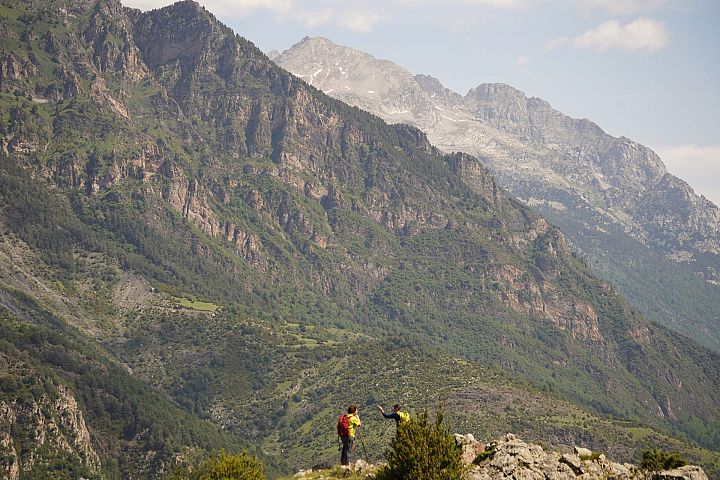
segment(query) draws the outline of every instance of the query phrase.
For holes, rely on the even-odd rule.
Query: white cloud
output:
[[[558,37],[546,43],[543,50],[544,53],[547,53],[553,50],[555,50],[569,43],[572,39],[568,37]]]
[[[311,29],[325,25],[331,24],[339,26],[355,32],[364,33],[370,32],[376,24],[385,18],[380,14],[376,14],[354,10],[340,12],[330,8],[325,9],[309,11],[296,10],[289,14],[285,20],[293,21]]]
[[[577,3],[581,9],[588,13],[596,9],[602,10],[608,12],[613,15],[623,15],[634,14],[648,11],[662,6],[670,0],[581,0]]]
[[[499,8],[508,8],[517,6],[521,4],[526,4],[525,0],[460,0],[460,2],[470,4],[475,4],[489,6]]]
[[[202,0],[198,2],[212,13],[222,18],[243,18],[258,12],[263,11],[272,13],[278,21],[296,23],[310,29],[329,24],[336,25],[355,32],[369,32],[379,22],[386,18],[381,14],[367,9],[363,10],[351,2],[338,3],[322,0],[298,2],[294,0]],[[171,4],[175,0],[125,0],[124,3],[128,6],[145,10],[163,7]],[[494,2],[517,1],[515,0],[482,0]],[[344,9],[335,8],[339,5],[343,5]]]
[[[365,33],[371,31],[375,24],[383,20],[384,17],[380,14],[356,11],[348,11],[337,16],[336,23],[340,26],[356,32]]]
[[[708,146],[702,147],[694,145],[684,145],[657,149],[657,153],[670,171],[675,175],[689,183],[697,193],[704,195],[716,204],[720,206],[720,146]]]
[[[519,65],[524,65],[529,63],[533,60],[529,57],[524,55],[520,55],[516,60],[516,64]]]
[[[219,16],[244,17],[261,10],[271,11],[278,13],[289,13],[293,8],[294,4],[294,0],[200,0],[199,3],[212,13]],[[123,4],[129,7],[139,8],[143,10],[155,9],[170,5],[176,0],[123,0]]]
[[[294,12],[292,16],[296,22],[310,29],[332,23],[335,17],[335,12],[331,9],[324,9],[320,10]]]
[[[628,52],[651,52],[659,50],[668,44],[670,40],[670,34],[663,22],[648,18],[640,18],[625,25],[616,20],[607,21],[572,38],[568,37],[558,37],[547,43],[545,47],[545,53],[565,45],[570,45],[577,49],[589,50],[597,52],[602,52],[610,50],[620,50]]]
[[[433,4],[437,4],[441,6],[445,6],[452,3],[457,4],[474,5],[495,8],[514,8],[523,5],[529,4],[530,0],[395,0],[395,3],[399,5],[410,6]]]

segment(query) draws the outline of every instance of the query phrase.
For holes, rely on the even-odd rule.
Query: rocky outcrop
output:
[[[544,277],[534,278],[526,274],[512,265],[505,265],[495,270],[494,280],[499,297],[505,306],[517,312],[550,322],[562,331],[567,331],[574,337],[588,344],[598,344],[604,340],[599,325],[599,317],[594,307],[589,303],[576,300],[568,300],[552,283],[547,281]]]
[[[111,72],[126,80],[137,81],[146,77],[149,73],[132,38],[132,24],[129,19],[124,13],[124,8],[118,0],[110,0],[103,2],[98,2],[93,8],[89,19],[89,23],[83,33],[84,40],[92,45],[92,62],[100,72]]]
[[[705,480],[708,478],[700,467],[696,466],[686,466],[678,468],[659,472],[652,477],[653,480]]]
[[[3,478],[18,479],[35,472],[42,472],[49,468],[47,451],[52,452],[50,459],[64,456],[78,461],[91,471],[98,472],[100,468],[100,459],[93,447],[91,437],[82,412],[75,398],[69,389],[61,385],[56,385],[56,395],[53,399],[48,394],[36,399],[5,401],[0,402],[0,450],[2,457],[0,468],[6,472]]]
[[[0,466],[4,471],[2,476],[8,480],[20,480],[20,466],[19,455],[15,446],[13,439],[8,432],[4,431],[0,433],[0,451],[3,455],[3,460]]]
[[[37,71],[36,67],[30,62],[18,56],[18,55],[0,50],[0,88],[6,85],[11,81],[15,80],[15,81],[30,77],[36,73]]]
[[[524,442],[512,434],[507,434],[503,439],[485,444],[477,441],[472,434],[454,434],[455,442],[461,449],[461,462],[468,467],[463,480],[501,480],[505,479],[524,480],[605,480],[609,479],[624,480],[709,480],[701,467],[690,465],[670,470],[652,472],[643,470],[633,464],[610,461],[604,454],[577,446],[570,452],[546,451],[541,445]],[[320,466],[297,472],[293,478],[337,479],[353,475],[360,478],[372,479],[377,471],[383,467],[384,463],[370,464],[362,460],[358,460],[348,466],[331,468],[326,466]]]
[[[612,462],[604,454],[576,446],[573,453],[561,453],[553,451],[547,451],[537,444],[529,444],[519,439],[514,434],[508,434],[504,439],[484,445],[478,442],[470,435],[456,435],[456,442],[463,448],[463,460],[470,468],[467,476],[467,480],[496,480],[510,478],[521,480],[572,480],[576,479],[601,480],[612,478],[623,480],[667,479],[704,480],[708,478],[700,467],[688,466],[673,470],[658,472],[645,472],[633,464]]]

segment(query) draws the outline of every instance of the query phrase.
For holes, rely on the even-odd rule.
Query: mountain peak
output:
[[[169,15],[175,16],[179,19],[184,19],[189,20],[194,18],[197,19],[204,19],[209,21],[213,24],[221,25],[221,23],[214,15],[198,2],[194,0],[181,0],[179,1],[159,9],[160,12],[165,12]]]
[[[191,8],[197,11],[203,11],[205,10],[201,5],[200,3],[194,0],[180,0],[171,5],[172,6],[184,6],[188,8]]]
[[[418,74],[413,77],[421,87],[425,90],[430,93],[438,93],[443,92],[447,89],[441,82],[440,80],[436,78],[429,75],[422,74]]]
[[[524,92],[509,85],[502,83],[483,83],[472,89],[467,93],[467,97],[489,99],[495,99],[504,97],[507,98],[511,97],[516,99],[526,101],[527,97]]]
[[[135,32],[136,40],[146,63],[151,67],[163,65],[176,60],[187,61],[197,61],[219,35],[231,33],[230,29],[221,24],[213,15],[198,3],[193,0],[182,0],[171,5],[155,10],[143,13],[135,24]]]
[[[331,44],[337,46],[339,46],[329,39],[325,37],[319,36],[309,36],[305,35],[296,45],[305,44]]]
[[[338,55],[350,54],[371,57],[369,54],[347,47],[340,45],[325,37],[318,36],[314,37],[306,36],[294,44],[288,49],[279,54],[277,57],[279,64],[286,57],[306,54],[312,56],[313,64],[322,61],[329,61],[328,59],[334,58]]]

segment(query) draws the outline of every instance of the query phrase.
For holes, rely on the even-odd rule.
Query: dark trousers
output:
[[[354,449],[354,437],[344,436],[340,438],[342,442],[341,461],[341,465],[349,465],[349,455]]]

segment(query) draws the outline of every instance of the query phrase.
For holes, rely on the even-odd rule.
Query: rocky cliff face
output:
[[[626,138],[613,138],[590,121],[570,118],[555,110],[546,102],[503,84],[482,84],[462,96],[447,89],[436,79],[423,75],[413,76],[401,67],[355,50],[339,46],[324,38],[306,38],[274,59],[277,63],[330,95],[379,115],[390,123],[402,122],[414,125],[426,132],[430,141],[444,151],[461,151],[477,156],[491,171],[500,185],[511,194],[539,211],[562,229],[604,276],[620,283],[624,293],[653,318],[716,348],[720,348],[716,298],[720,298],[720,210],[708,200],[695,194],[689,185],[668,173],[658,156],[649,149]],[[645,288],[659,272],[655,269],[638,274],[633,258],[640,263],[665,265],[653,268],[679,269],[661,295],[658,288]],[[683,271],[692,271],[709,284],[688,288],[687,283],[694,283]],[[462,173],[470,185],[475,185],[474,169],[466,163]]]
[[[33,391],[40,393],[27,398],[6,396],[0,403],[0,451],[1,455],[0,470],[4,479],[15,480],[36,476],[48,478],[59,464],[78,465],[78,470],[88,475],[97,475],[100,471],[100,459],[93,446],[92,440],[82,411],[76,399],[68,388],[62,385],[44,385],[38,381]],[[28,378],[38,375],[24,365],[16,363],[13,358],[1,355],[0,362],[8,374],[16,374],[18,369],[23,369]]]

